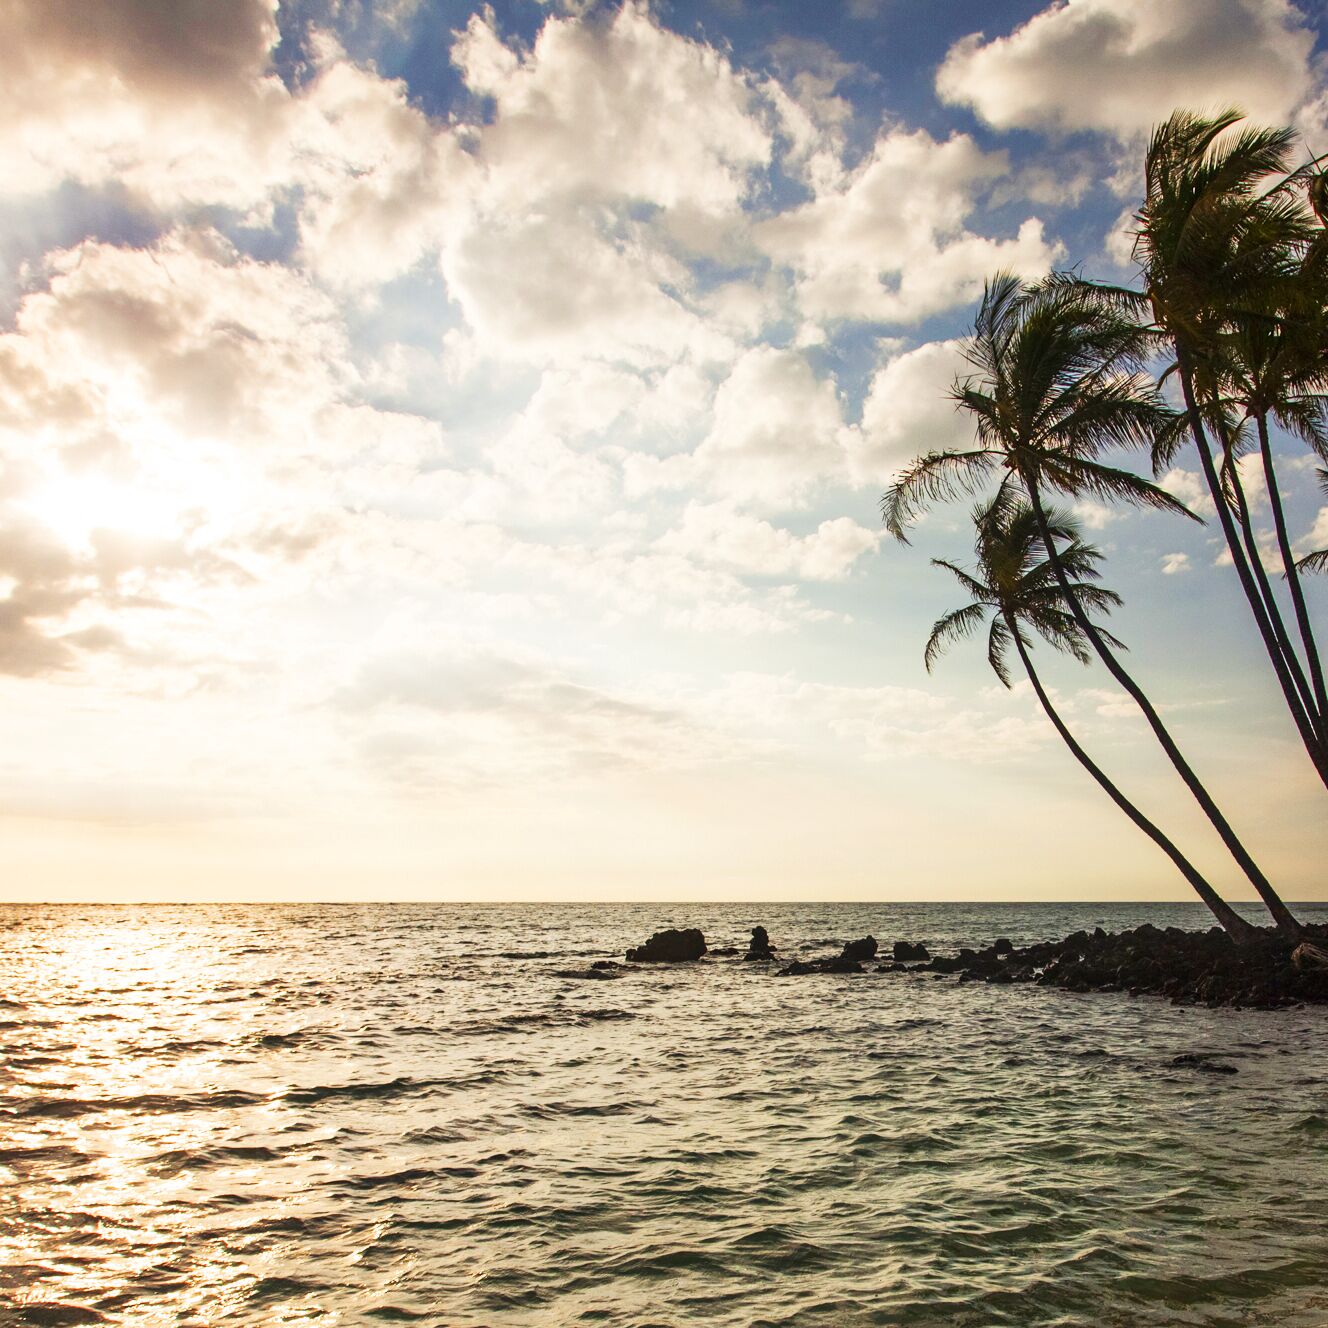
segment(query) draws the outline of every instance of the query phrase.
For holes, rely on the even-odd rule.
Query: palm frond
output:
[[[924,663],[929,674],[940,656],[954,642],[970,635],[981,626],[987,611],[986,606],[980,603],[973,603],[943,615],[934,625],[924,650]]]
[[[881,500],[882,517],[888,531],[900,542],[907,543],[907,530],[930,503],[970,495],[988,479],[996,465],[996,458],[986,449],[963,452],[935,450],[915,459],[886,491]]]

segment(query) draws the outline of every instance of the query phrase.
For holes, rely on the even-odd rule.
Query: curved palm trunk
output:
[[[1164,852],[1194,889],[1226,932],[1238,943],[1247,943],[1258,935],[1258,929],[1243,918],[1224,900],[1157,825],[1142,813],[1119,789],[1078,743],[1053,706],[1037,674],[1012,617],[1005,614],[1005,620],[1028,678],[1044,711],[1069,750],[1124,814]]]
[[[1314,747],[1309,753],[1322,773],[1328,773],[1328,765],[1324,765],[1323,720],[1312,689],[1293,644],[1259,549],[1247,497],[1237,467],[1231,467],[1231,488],[1237,507],[1237,520],[1249,567],[1258,589],[1267,617],[1299,702],[1297,725],[1304,740],[1306,732],[1312,735]]]
[[[1260,413],[1256,418],[1265,478],[1279,548],[1312,683],[1315,700],[1322,722],[1328,725],[1328,691],[1316,640],[1310,621],[1298,570],[1290,542],[1270,442],[1266,414]]]
[[[1301,927],[1243,845],[1222,813],[1178,748],[1157,712],[1140,687],[1119,663],[1071,589],[1050,530],[1036,480],[1027,473],[1021,472],[1055,576],[1067,606],[1111,675],[1136,703],[1173,766],[1269,910],[1280,930],[1297,938],[1301,933]]]
[[[1199,458],[1240,583],[1252,612],[1296,728],[1321,780],[1328,786],[1328,762],[1321,750],[1317,734],[1305,711],[1294,680],[1289,670],[1242,546],[1215,467],[1207,433],[1198,414],[1190,371],[1178,347],[1179,375]]]

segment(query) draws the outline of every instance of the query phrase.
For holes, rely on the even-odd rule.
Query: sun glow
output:
[[[88,547],[97,532],[110,532],[153,541],[185,538],[207,527],[214,532],[231,526],[243,507],[245,484],[229,467],[212,458],[191,457],[178,451],[163,461],[136,468],[131,476],[94,472],[53,474],[27,494],[22,504],[27,513],[70,548]]]

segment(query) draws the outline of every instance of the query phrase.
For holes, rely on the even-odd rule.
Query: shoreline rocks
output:
[[[1307,1003],[1328,1004],[1328,926],[1309,924],[1299,938],[1288,938],[1271,929],[1261,931],[1252,943],[1238,946],[1219,928],[1195,931],[1146,924],[1120,933],[1079,930],[1059,940],[1017,946],[1006,936],[981,949],[962,947],[954,954],[932,955],[927,944],[898,940],[889,947],[890,959],[871,970],[879,974],[917,975],[1002,986],[1028,985],[1051,986],[1076,993],[1107,992],[1163,996],[1175,1004],[1274,1009]],[[736,945],[709,950],[700,929],[670,929],[653,934],[647,942],[626,952],[629,963],[682,963],[700,959],[708,953],[735,961],[772,963],[778,959],[765,927],[755,926],[745,953]],[[822,974],[862,975],[864,964],[886,956],[871,935],[844,943],[840,955],[788,960],[773,971],[778,978]],[[618,975],[607,961],[583,971],[562,971],[562,976],[603,979]]]
[[[961,982],[984,981],[993,985],[1036,984],[1082,993],[1101,991],[1161,995],[1178,1004],[1278,1009],[1298,1003],[1328,1003],[1328,966],[1318,966],[1328,928],[1309,926],[1299,942],[1267,929],[1252,944],[1238,946],[1218,927],[1199,932],[1148,924],[1120,933],[1078,931],[1062,939],[1018,948],[1003,938],[984,950],[961,949],[956,956],[940,956],[909,969],[897,963],[876,971],[957,975]]]

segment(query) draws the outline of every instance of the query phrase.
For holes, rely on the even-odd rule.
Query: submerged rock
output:
[[[610,980],[617,979],[620,975],[615,969],[605,969],[593,964],[591,968],[580,970],[556,970],[554,975],[565,979],[578,980]]]
[[[669,963],[688,962],[701,958],[707,950],[703,934],[698,928],[683,929],[668,929],[654,933],[644,945],[630,949],[626,953],[627,961],[635,963]]]
[[[1215,1053],[1186,1053],[1174,1057],[1171,1064],[1176,1067],[1191,1068],[1208,1073],[1230,1075],[1237,1074],[1239,1068],[1217,1059]]]

